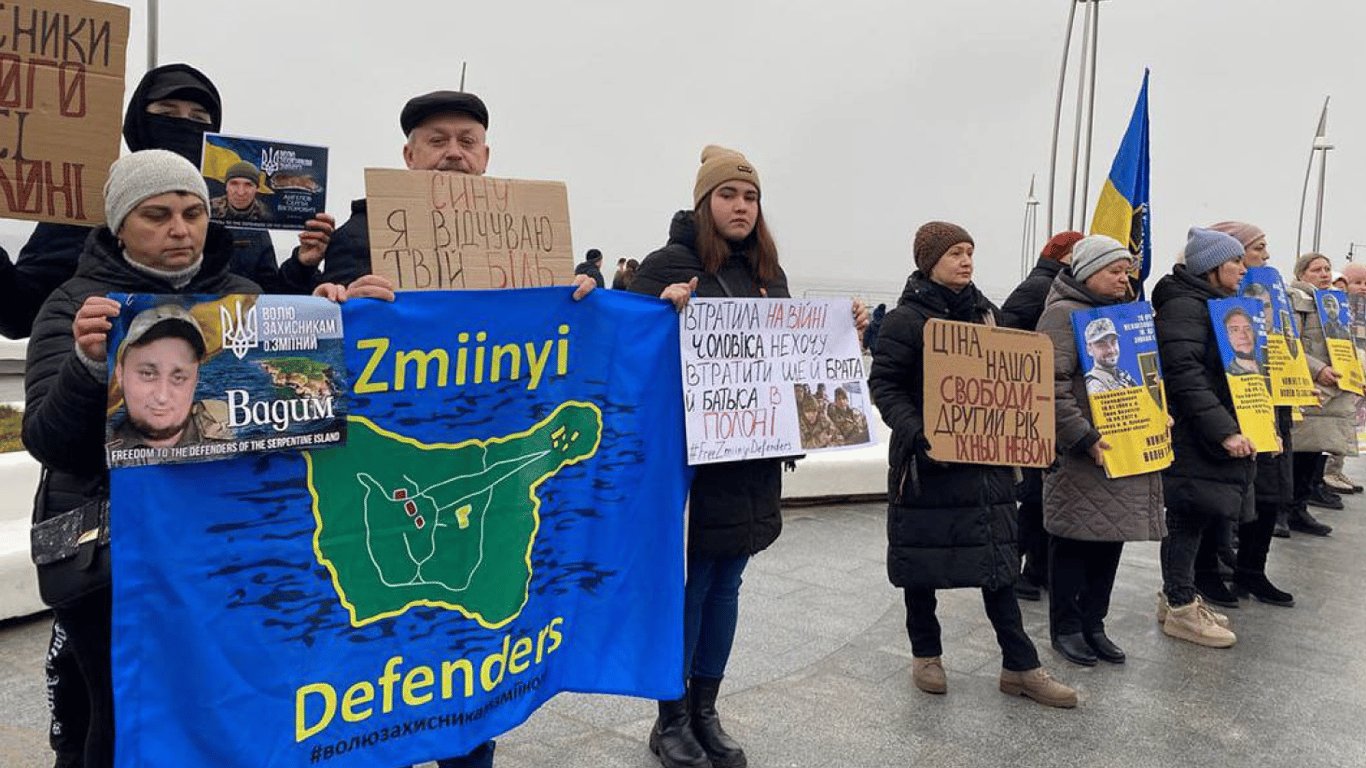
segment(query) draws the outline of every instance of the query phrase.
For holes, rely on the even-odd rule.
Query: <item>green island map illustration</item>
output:
[[[314,540],[315,556],[331,572],[335,588],[355,627],[399,614],[416,605],[454,609],[492,629],[515,619],[527,601],[531,569],[530,555],[539,523],[538,487],[562,468],[593,456],[599,446],[602,430],[602,411],[594,404],[568,400],[524,432],[448,444],[429,444],[383,429],[364,417],[349,416],[347,446],[305,453],[316,524]]]

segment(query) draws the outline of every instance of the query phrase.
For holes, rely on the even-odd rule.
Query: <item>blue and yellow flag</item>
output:
[[[217,462],[124,468],[112,472],[114,595],[113,660],[119,767],[166,765],[265,768],[405,766],[459,754],[518,724],[560,690],[672,699],[683,695],[683,520],[687,487],[677,312],[667,302],[617,291],[598,291],[576,303],[565,288],[514,291],[405,292],[395,302],[349,301],[342,307],[350,405],[347,443],[343,448],[232,458]]]
[[[1127,245],[1139,265],[1139,297],[1143,295],[1142,284],[1149,274],[1151,266],[1149,183],[1148,71],[1146,69],[1142,85],[1133,113],[1092,216],[1091,234],[1103,234]]]

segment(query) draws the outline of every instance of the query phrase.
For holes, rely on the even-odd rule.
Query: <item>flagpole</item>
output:
[[[148,0],[147,4],[148,24],[148,37],[147,50],[149,71],[157,67],[158,49],[157,43],[159,32],[159,5],[158,0]]]
[[[1025,205],[1025,213],[1022,237],[1021,264],[1021,279],[1027,276],[1032,267],[1037,235],[1037,209],[1040,202],[1035,196],[1035,179],[1032,175]]]
[[[1093,12],[1091,3],[1086,0],[1078,0],[1086,5],[1085,15],[1083,21],[1083,33],[1080,69],[1077,86],[1077,97],[1074,122],[1074,136],[1070,174],[1069,193],[1068,230],[1075,230],[1077,173],[1079,164],[1084,99],[1086,88],[1086,76],[1090,43],[1090,31]]]
[[[1321,214],[1324,180],[1323,166],[1326,162],[1326,152],[1334,147],[1326,141],[1326,117],[1328,105],[1331,96],[1327,96],[1323,106],[1309,157],[1303,186],[1299,216],[1297,226],[1296,257],[1302,254],[1301,246],[1306,202],[1315,154],[1322,151],[1324,163],[1321,163],[1321,175],[1318,199],[1318,210],[1314,248],[1316,252],[1318,247],[1318,232],[1321,222]]]
[[[1091,155],[1092,151],[1096,77],[1098,54],[1099,10],[1099,0],[1091,0],[1090,4],[1093,8],[1092,18],[1090,64],[1090,83],[1087,101],[1087,115],[1085,157],[1082,169],[1082,187],[1080,217],[1078,231],[1085,232],[1088,201],[1089,197],[1089,177],[1091,166]]]
[[[1077,0],[1067,0],[1069,7],[1068,17],[1060,67],[1050,150],[1047,213],[1046,221],[1049,235],[1054,233],[1054,207],[1058,141],[1060,134],[1060,125],[1070,44],[1073,31]]]

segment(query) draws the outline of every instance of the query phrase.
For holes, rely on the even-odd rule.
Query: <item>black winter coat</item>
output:
[[[1184,265],[1178,265],[1155,286],[1152,296],[1159,353],[1170,414],[1175,422],[1172,431],[1174,463],[1163,472],[1164,495],[1169,514],[1212,514],[1236,520],[1250,520],[1254,514],[1253,486],[1257,462],[1252,458],[1231,458],[1221,442],[1240,431],[1206,301],[1228,297],[1202,278],[1189,274]]]
[[[211,223],[201,271],[182,289],[130,267],[121,254],[115,239],[106,226],[98,228],[87,242],[75,275],[50,294],[38,315],[28,346],[25,379],[26,402],[22,431],[24,445],[49,474],[35,509],[35,523],[108,494],[108,473],[105,463],[105,431],[108,384],[96,376],[76,355],[72,333],[73,318],[87,297],[115,292],[166,294],[193,294],[259,293],[259,286],[227,270],[232,254],[231,237],[223,227]]]
[[[781,459],[755,459],[698,466],[689,493],[688,556],[731,557],[756,554],[771,545],[781,533]],[[668,244],[645,257],[628,289],[633,292],[657,296],[669,285],[698,278],[696,296],[713,298],[730,296],[752,298],[761,296],[761,289],[769,298],[790,298],[785,273],[769,284],[759,284],[745,254],[734,253],[717,274],[706,273],[695,249],[697,232],[693,211],[679,211],[672,219]]]
[[[315,286],[321,283],[338,283],[345,286],[362,276],[372,273],[368,220],[368,207],[365,199],[358,199],[351,202],[351,217],[333,232],[326,250],[321,270],[304,266],[297,260],[297,250],[282,266],[282,272],[287,280],[294,282],[310,282]]]
[[[1061,262],[1049,259],[1040,258],[1030,273],[1007,298],[1001,308],[1003,324],[1008,327],[1030,331],[1035,330],[1039,319],[1042,315],[1049,292],[1056,277],[1065,265]]]
[[[896,308],[886,314],[878,339],[869,379],[871,396],[892,434],[889,456],[888,552],[886,565],[892,585],[905,588],[1001,587],[1013,583],[1020,569],[1013,472],[1007,467],[938,462],[925,455],[923,396],[923,330],[929,318],[995,324],[997,310],[972,284],[964,289],[973,295],[962,298],[967,310],[951,311],[945,290],[917,271],[910,276]]]

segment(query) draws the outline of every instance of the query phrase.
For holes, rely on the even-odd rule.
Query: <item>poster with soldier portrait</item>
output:
[[[1147,302],[1134,302],[1073,312],[1072,319],[1078,352],[1078,366],[1083,373],[1093,424],[1111,448],[1102,454],[1107,477],[1122,477],[1161,470],[1172,463],[1172,451],[1161,369],[1158,357],[1152,306]]]
[[[1278,406],[1315,405],[1319,403],[1306,357],[1299,336],[1299,331],[1281,274],[1274,267],[1254,267],[1248,269],[1239,287],[1239,296],[1257,299],[1262,305],[1266,342],[1266,360],[1272,404]]]
[[[1357,394],[1363,394],[1364,376],[1351,335],[1352,318],[1346,294],[1339,289],[1315,290],[1315,301],[1329,354],[1331,366],[1341,375],[1337,384],[1340,389]]]
[[[1211,299],[1208,304],[1215,337],[1223,364],[1241,433],[1252,441],[1259,453],[1278,453],[1282,448],[1277,438],[1266,356],[1266,335],[1263,303],[1254,298]]]
[[[328,149],[323,147],[256,138],[209,133],[205,135],[201,172],[209,189],[211,219],[227,226],[244,228],[300,230],[325,207]]]
[[[231,295],[221,297],[110,294],[122,306],[106,341],[109,382],[106,458],[110,468],[218,460],[240,454],[327,447],[345,444],[346,428],[344,396],[346,377],[340,305],[318,297]]]

